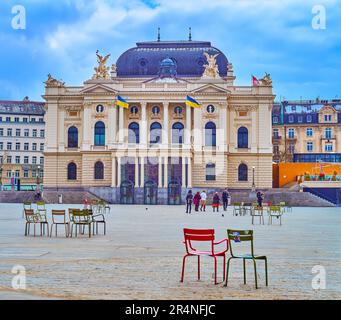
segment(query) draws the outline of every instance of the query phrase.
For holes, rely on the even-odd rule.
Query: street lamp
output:
[[[38,165],[37,168],[37,174],[36,179],[37,187],[37,191],[41,190],[40,189],[40,165]]]
[[[255,166],[253,166],[252,169],[252,192],[255,192],[255,187],[256,189],[255,184]]]

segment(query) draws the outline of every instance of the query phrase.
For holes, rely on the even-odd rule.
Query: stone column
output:
[[[117,118],[116,120],[117,114],[117,106],[109,105],[108,116],[108,144],[109,146],[114,144],[116,142],[117,126]]]
[[[121,185],[121,159],[120,155],[117,159],[117,187],[120,187]]]
[[[195,150],[202,150],[203,140],[202,142],[203,134],[204,134],[202,128],[201,122],[202,116],[202,112],[201,108],[195,108],[194,111],[194,130],[193,134],[194,138],[194,146]]]
[[[135,164],[134,162],[135,166],[135,188],[138,188],[139,186],[139,157],[135,157]]]
[[[117,186],[116,183],[116,157],[112,157],[112,180],[111,187],[115,187]]]
[[[139,158],[141,159],[141,186],[139,186],[143,188],[144,186],[144,168],[145,158],[143,157]]]
[[[192,108],[188,106],[186,108],[186,126],[185,137],[184,141],[185,145],[189,146],[191,143],[191,118]]]
[[[142,102],[141,105],[141,115],[140,138],[140,142],[142,146],[142,147],[146,148],[147,146],[148,129],[147,128],[147,113],[146,108],[147,104],[146,102]]]
[[[188,159],[188,188],[192,188],[192,168],[191,157],[186,158]]]
[[[168,186],[168,156],[164,157],[164,188],[167,188]]]
[[[186,157],[182,157],[181,160],[182,158],[182,187],[185,188],[186,186]]]
[[[226,137],[227,125],[226,123],[227,119],[227,106],[226,104],[222,104],[220,108],[221,116],[220,114],[219,133],[220,136],[218,141],[218,146],[220,151],[226,151],[227,149],[227,145],[226,147],[227,141]]]
[[[167,145],[171,142],[169,138],[169,104],[168,102],[164,102],[163,105],[163,121],[162,140],[162,144],[167,147],[169,146]]]
[[[90,150],[90,146],[94,144],[93,139],[93,125],[91,119],[91,105],[84,105],[83,118],[83,143],[82,148],[84,151],[89,150]]]
[[[158,160],[158,188],[162,188],[162,157],[159,157]]]
[[[59,109],[58,118],[58,141],[59,139],[58,148],[59,152],[64,152],[65,150],[65,130],[64,126],[65,120],[64,122],[65,116],[65,110],[63,107]]]
[[[119,142],[122,143],[124,142],[124,108],[120,107],[119,108],[119,133],[118,131]]]
[[[249,133],[249,142],[252,154],[257,152],[257,112],[256,107],[252,107],[251,112],[251,129]],[[263,130],[263,128],[259,129],[262,130]]]

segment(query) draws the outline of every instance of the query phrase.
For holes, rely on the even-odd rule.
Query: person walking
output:
[[[229,194],[227,188],[223,191],[222,196],[223,206],[223,210],[226,211],[227,209],[229,197]]]
[[[194,197],[193,202],[195,207],[195,211],[198,212],[200,203],[201,197],[199,192],[197,192]]]
[[[206,207],[206,203],[207,195],[205,191],[204,189],[200,195],[201,197],[201,202],[200,211],[204,211],[205,213]]]
[[[191,211],[193,198],[192,190],[189,190],[186,197],[186,213],[189,213],[190,215]]]
[[[259,208],[260,207],[262,207],[262,205],[264,198],[264,193],[263,193],[260,191],[258,191],[256,195],[257,195],[257,200]]]
[[[218,213],[219,212],[220,198],[218,192],[214,192],[216,193],[214,194],[212,204],[213,211],[214,213],[216,208]]]

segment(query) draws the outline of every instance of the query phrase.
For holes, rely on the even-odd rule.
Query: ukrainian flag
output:
[[[196,108],[200,108],[201,107],[199,103],[194,99],[191,97],[187,95],[186,100],[186,105],[190,107]]]
[[[116,104],[121,107],[127,109],[129,108],[129,103],[122,97],[118,95],[117,97]]]

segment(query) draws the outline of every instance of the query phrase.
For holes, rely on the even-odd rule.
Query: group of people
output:
[[[206,211],[206,207],[207,195],[206,191],[204,190],[200,193],[201,192],[196,192],[194,196],[191,189],[189,190],[186,197],[186,213],[191,213],[192,209],[192,204],[194,205],[194,209],[196,212],[201,211]],[[228,206],[230,202],[231,197],[229,193],[227,187],[222,193],[220,199],[219,193],[215,192],[212,199],[212,204],[213,212],[219,212],[219,208],[222,200],[223,208],[223,210],[226,211]]]

